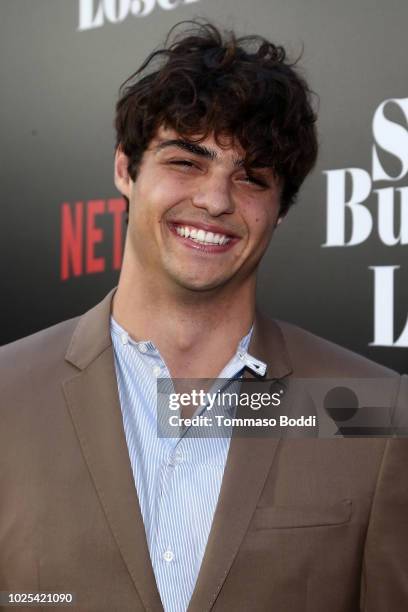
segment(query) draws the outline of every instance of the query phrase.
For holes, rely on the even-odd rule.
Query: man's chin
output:
[[[178,277],[174,279],[179,288],[191,293],[203,294],[207,292],[214,292],[218,289],[222,289],[228,283],[228,279],[218,278],[185,278]]]

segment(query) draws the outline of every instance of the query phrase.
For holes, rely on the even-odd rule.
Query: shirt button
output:
[[[181,450],[177,448],[174,454],[174,459],[176,463],[181,463],[183,460],[183,454]]]
[[[168,550],[163,553],[163,559],[167,562],[171,562],[174,558],[174,553],[170,550]]]
[[[156,377],[160,377],[163,373],[163,372],[161,367],[156,365],[156,366],[153,367],[153,372]]]
[[[138,348],[141,353],[146,353],[148,349],[147,348],[146,343],[141,342],[140,344],[139,342]]]
[[[126,333],[122,333],[121,336],[121,343],[124,345],[128,344],[128,335]]]

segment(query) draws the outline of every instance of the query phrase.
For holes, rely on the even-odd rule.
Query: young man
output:
[[[382,400],[402,426],[407,398],[407,381],[391,371],[288,324],[270,321],[255,311],[256,270],[276,227],[284,218],[316,157],[315,117],[306,83],[286,60],[284,50],[258,37],[237,40],[232,34],[223,37],[212,25],[196,26],[165,49],[154,53],[125,85],[116,110],[115,184],[129,203],[128,229],[119,288],[81,318],[67,321],[1,350],[0,591],[74,593],[76,611],[188,611],[373,612],[402,612],[408,608],[408,495],[407,478],[408,446],[404,440],[370,439],[281,439],[270,437],[159,438],[156,425],[156,378],[265,378],[289,381],[293,378],[371,378],[382,382]]]

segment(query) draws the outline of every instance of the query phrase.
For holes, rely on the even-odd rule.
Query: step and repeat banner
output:
[[[258,33],[286,47],[291,58],[301,57],[300,67],[319,97],[319,161],[290,213],[278,229],[260,270],[258,286],[259,303],[270,315],[287,320],[402,372],[408,371],[408,59],[408,5],[406,0],[394,0],[393,5],[369,0],[215,0],[1,0],[1,104],[1,254],[2,320],[0,345],[9,342],[87,310],[118,282],[125,232],[125,203],[113,186],[114,108],[120,84],[136,69],[147,54],[162,43],[169,28],[179,21],[200,16],[240,34]]]

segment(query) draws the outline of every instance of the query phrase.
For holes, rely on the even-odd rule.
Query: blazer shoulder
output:
[[[275,322],[281,330],[295,375],[301,377],[350,377],[372,378],[400,376],[398,373],[367,358],[288,322],[277,320]]]
[[[63,362],[70,340],[80,318],[80,316],[62,322],[18,340],[0,347],[0,381],[5,382],[9,382],[20,379],[22,375],[38,370],[42,370],[59,362]]]

